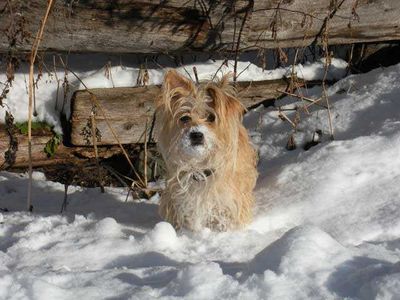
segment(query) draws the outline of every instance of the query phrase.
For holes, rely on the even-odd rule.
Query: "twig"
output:
[[[156,112],[153,113],[152,121],[149,133],[149,139],[150,143],[152,141],[154,141],[153,136],[153,132],[155,127],[156,119]]]
[[[237,76],[237,63],[239,55],[240,44],[241,42],[241,38],[244,27],[246,21],[250,10],[253,8],[254,4],[254,0],[249,0],[248,6],[247,6],[245,10],[245,14],[240,28],[237,40],[235,52],[234,72],[233,82],[236,84]]]
[[[322,84],[322,94],[321,98],[325,99],[328,112],[328,117],[330,133],[330,137],[333,141],[334,137],[334,131],[332,121],[332,117],[330,108],[330,104],[326,88],[326,80],[328,72],[329,65],[331,64],[331,56],[329,52],[328,41],[328,33],[329,29],[330,21],[337,9],[343,4],[344,0],[343,0],[339,6],[334,8],[333,13],[331,13],[330,18],[326,19],[325,25],[322,36],[322,41],[325,59],[324,66],[324,74]]]
[[[330,104],[326,88],[326,84],[325,83],[328,69],[329,65],[328,61],[328,57],[326,57],[325,62],[325,69],[324,78],[322,84],[323,91],[322,94],[322,98],[326,100],[326,106],[328,113],[328,117],[330,133],[330,137],[333,141],[334,137],[334,130],[332,122],[332,117],[331,113]]]
[[[293,127],[294,128],[296,128],[296,124],[292,121],[291,121],[289,117],[287,117],[285,113],[283,113],[279,108],[278,111],[279,117],[283,118],[284,119],[290,123]]]
[[[108,171],[109,172],[123,185],[128,188],[129,188],[129,185],[120,177],[122,177],[128,180],[133,181],[132,179],[119,173],[116,171],[111,167],[107,165],[103,164],[102,163],[102,167]]]
[[[318,38],[321,37],[322,37],[322,42],[324,45],[324,42],[328,40],[325,39],[325,36],[328,31],[327,29],[329,21],[334,17],[339,9],[346,0],[341,0],[341,1],[338,5],[337,1],[331,1],[331,4],[335,3],[336,5],[333,6],[326,17],[324,18],[323,23],[319,31],[315,36],[314,41],[310,44],[313,45],[317,44]]]
[[[66,183],[64,185],[64,197],[61,208],[60,212],[61,214],[66,210],[68,203],[67,199],[68,195],[68,188],[70,186]]]
[[[253,63],[250,63],[238,74],[236,79],[240,77],[240,75],[246,71],[252,64]]]
[[[59,92],[60,82],[58,78],[56,66],[55,57],[53,54],[53,60],[54,72],[57,83],[56,99],[55,104],[55,109],[57,112],[58,106]]]
[[[95,154],[96,165],[98,173],[98,180],[100,187],[101,193],[105,193],[105,190],[103,184],[102,176],[100,168],[98,152],[97,143],[96,127],[95,114],[95,107],[94,107],[91,112],[91,121],[92,141]]]
[[[146,189],[148,185],[147,170],[147,162],[148,156],[147,149],[148,137],[147,139],[148,123],[148,119],[146,119],[145,128],[144,145],[144,167],[143,165],[144,171],[144,181],[145,187]]]
[[[197,69],[194,65],[193,68],[193,72],[195,76],[196,83],[199,84],[199,80],[198,76]]]
[[[90,93],[91,93],[91,100],[99,109],[102,115],[114,138],[117,142],[123,153],[129,164],[135,175],[139,180],[143,187],[145,186],[143,181],[139,175],[134,167],[134,166],[127,153],[120,141],[117,135],[104,111],[98,101],[97,98],[94,93],[88,90],[86,86],[85,85],[86,90]]]
[[[314,99],[300,95],[299,95],[285,91],[280,90],[276,90],[279,92],[293,97],[299,98],[306,101],[311,103],[311,104],[307,106],[307,108],[314,104],[320,106],[324,108],[328,108],[325,105],[317,103],[322,100],[322,98]]]
[[[284,8],[279,6],[279,7],[266,8],[262,8],[254,10],[253,9],[253,13],[259,12],[262,11],[273,11],[278,10],[285,11],[291,13],[301,14],[301,15],[310,17],[317,20],[323,21],[323,19],[321,18],[319,18],[312,14],[301,11]]]
[[[32,162],[32,129],[33,95],[33,90],[34,80],[33,76],[34,72],[34,65],[38,50],[40,42],[42,38],[45,25],[49,15],[53,2],[53,0],[49,0],[47,6],[46,12],[44,16],[41,21],[40,27],[38,31],[32,47],[30,58],[29,77],[28,102],[28,146],[29,168],[28,195],[27,196],[27,208],[29,211],[33,211],[32,202],[32,169],[33,171]]]
[[[63,101],[61,109],[61,112],[64,113],[64,109],[67,102],[67,96],[69,92],[69,87],[68,74],[68,70],[66,66],[68,63],[68,55],[66,58],[66,62],[65,64],[61,56],[59,56],[59,60],[60,60],[62,65],[64,69],[64,78],[62,86],[63,86]]]
[[[354,67],[353,64],[353,58],[355,46],[354,42],[351,46],[349,55],[347,63],[346,72],[346,77]]]
[[[228,64],[228,59],[225,58],[219,67],[216,71],[214,75],[211,80],[211,81],[215,81],[214,80],[216,76],[223,66]]]

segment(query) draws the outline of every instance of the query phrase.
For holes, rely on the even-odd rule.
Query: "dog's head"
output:
[[[204,167],[212,167],[226,159],[234,159],[233,154],[237,149],[237,141],[244,108],[240,102],[235,96],[235,90],[228,83],[229,76],[224,76],[219,82],[208,82],[197,84],[173,70],[166,72],[162,88],[162,92],[157,104],[157,115],[159,119],[159,133],[158,137],[159,147],[167,164],[181,165],[185,163],[189,168]]]

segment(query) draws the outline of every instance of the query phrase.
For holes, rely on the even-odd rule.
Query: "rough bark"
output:
[[[196,51],[234,50],[240,34],[240,50],[247,50],[266,48],[304,47],[314,42],[321,42],[324,37],[328,38],[330,44],[395,40],[400,39],[400,1],[396,0],[240,0],[236,1],[226,0],[214,1],[192,0],[186,1],[170,0],[166,1],[154,0],[115,0],[111,1],[101,0],[62,1],[58,0],[55,4],[48,22],[40,49],[62,51],[132,53],[166,53]],[[40,0],[25,1],[21,0],[0,1],[0,32],[6,32],[0,36],[0,51],[8,51],[10,48],[29,51],[40,20],[37,16],[43,13],[48,2]]]

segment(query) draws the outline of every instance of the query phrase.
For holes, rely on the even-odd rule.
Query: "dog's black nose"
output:
[[[202,145],[204,142],[204,137],[203,133],[199,132],[191,132],[189,136],[191,141],[191,143],[193,146],[198,145]]]

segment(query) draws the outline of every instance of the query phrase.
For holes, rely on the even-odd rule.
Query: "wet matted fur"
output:
[[[196,84],[173,70],[169,70],[165,76],[160,97],[157,101],[158,139],[158,147],[166,163],[167,173],[166,189],[162,193],[160,203],[160,215],[177,228],[185,227],[194,231],[206,227],[216,230],[224,230],[240,228],[251,220],[254,199],[252,192],[257,179],[256,162],[256,154],[249,142],[248,134],[242,123],[244,107],[236,97],[235,89],[229,85],[228,76],[224,76],[219,82],[212,81]]]

